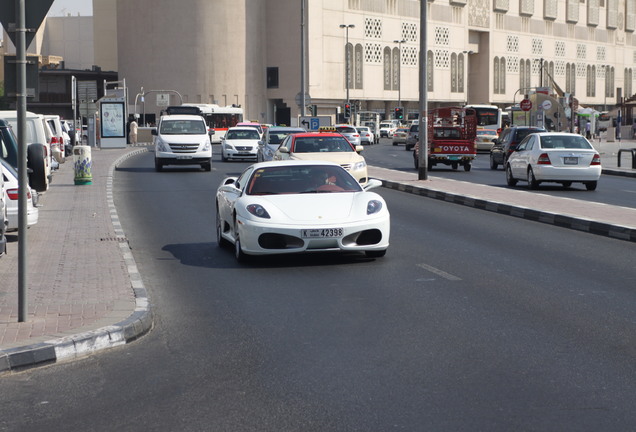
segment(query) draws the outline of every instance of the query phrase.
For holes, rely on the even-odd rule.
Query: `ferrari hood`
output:
[[[314,193],[286,195],[270,195],[263,198],[261,203],[266,209],[274,220],[278,219],[282,222],[286,220],[291,223],[299,222],[312,223],[329,223],[347,220],[355,214],[359,213],[362,207],[366,214],[366,207],[368,200],[372,199],[371,194],[362,192],[358,193],[330,192],[326,193]]]

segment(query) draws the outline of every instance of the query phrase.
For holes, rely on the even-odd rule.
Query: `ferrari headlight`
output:
[[[271,217],[270,216],[264,207],[263,207],[259,204],[251,204],[246,207],[246,208],[249,213],[257,217],[269,219]]]
[[[382,209],[382,202],[378,200],[372,200],[368,202],[367,207],[367,215],[369,215],[377,213]]]
[[[360,170],[364,169],[367,165],[365,161],[362,161],[355,163],[353,167],[353,170]]]

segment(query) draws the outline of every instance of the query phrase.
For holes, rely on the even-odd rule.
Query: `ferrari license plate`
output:
[[[578,158],[576,157],[564,157],[564,164],[569,165],[577,165],[578,163]]]
[[[302,238],[335,238],[343,236],[343,228],[325,228],[323,229],[305,229],[301,230]]]

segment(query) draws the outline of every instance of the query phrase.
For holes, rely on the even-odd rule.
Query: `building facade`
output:
[[[427,2],[426,54],[420,56],[420,0],[305,0],[303,21],[301,0],[93,0],[95,23],[109,23],[109,28],[95,24],[95,57],[117,68],[120,79],[126,79],[130,95],[153,90],[173,90],[183,102],[243,106],[246,118],[260,122],[294,124],[300,112],[301,73],[303,69],[307,105],[317,114],[337,117],[348,95],[355,108],[379,112],[388,118],[399,104],[408,115],[419,111],[419,76],[426,73],[429,106],[487,103],[505,107],[519,102],[527,92],[537,87],[549,87],[558,94],[573,93],[581,104],[601,110],[611,108],[633,95],[634,67],[636,60],[636,0],[435,0]],[[144,110],[160,112],[160,107],[153,107],[152,97],[146,97]],[[304,21],[305,47],[301,50],[301,25]],[[420,71],[420,57],[426,58]],[[180,103],[176,95],[170,103]],[[300,64],[304,52],[304,69]]]

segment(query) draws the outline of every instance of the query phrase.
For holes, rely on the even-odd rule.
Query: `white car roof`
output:
[[[321,160],[298,160],[286,159],[288,160],[274,161],[269,161],[253,164],[254,168],[265,167],[288,166],[311,166],[318,165],[337,166],[342,168],[340,164],[332,162]]]
[[[173,114],[175,115],[167,115],[161,116],[161,121],[170,120],[195,120],[204,121],[203,117],[198,115]]]

